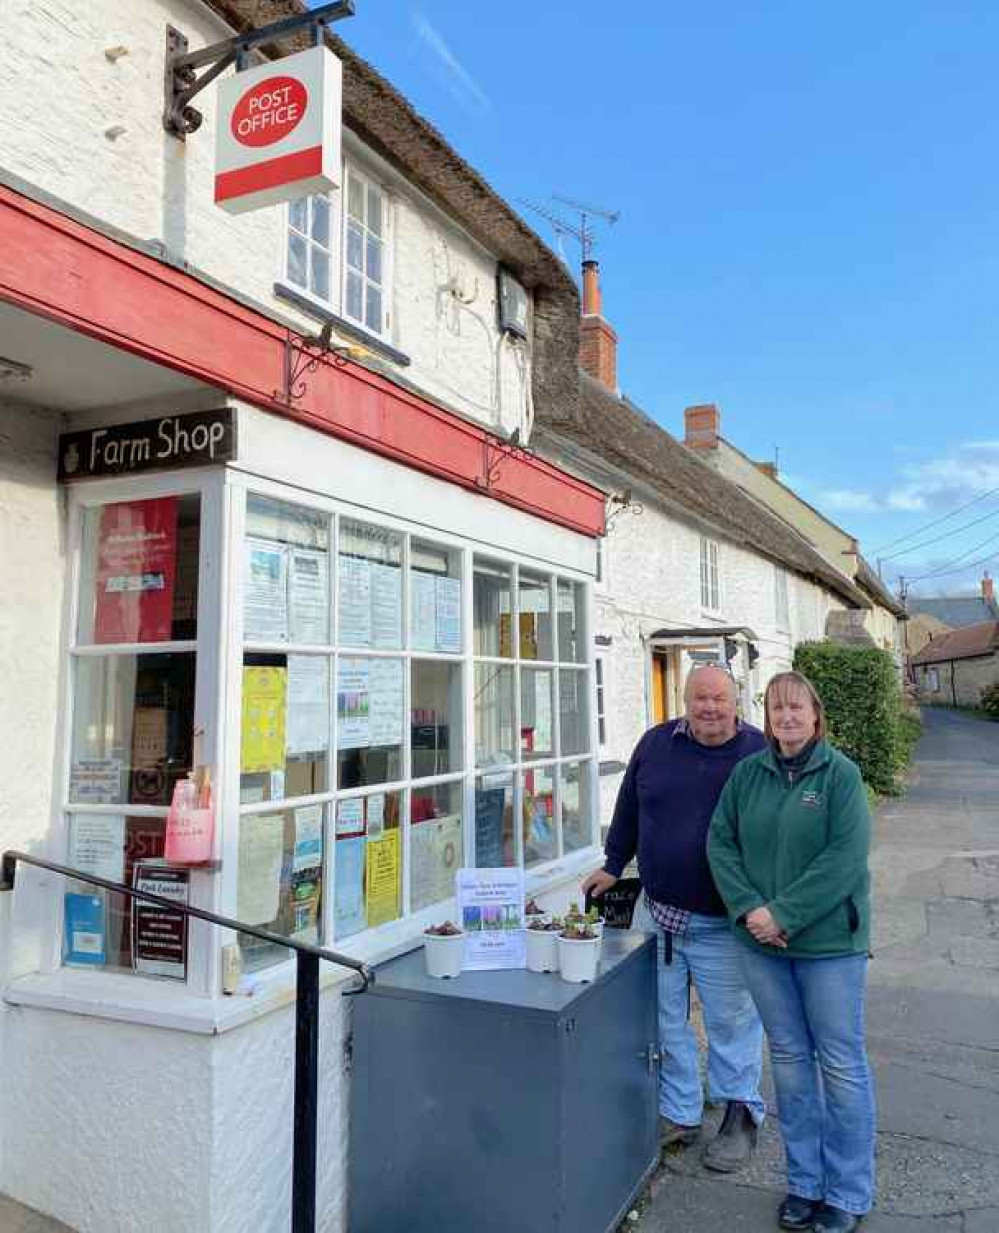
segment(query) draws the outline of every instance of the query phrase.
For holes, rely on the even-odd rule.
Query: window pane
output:
[[[364,185],[356,175],[348,174],[348,187],[347,202],[349,215],[362,223],[364,219]]]
[[[521,713],[520,722],[521,748],[524,760],[554,757],[553,730],[553,672],[549,669],[532,669],[526,668],[521,670]]]
[[[382,296],[380,290],[373,286],[369,285],[366,290],[366,300],[365,323],[368,328],[377,332],[381,332],[383,326],[382,313]]]
[[[254,925],[307,942],[322,942],[322,917],[321,906],[324,834],[324,805],[310,805],[271,813],[243,814],[239,820],[239,846],[236,917],[245,924]],[[288,956],[287,948],[272,945],[246,934],[239,934],[244,970],[253,971],[283,960]]]
[[[511,574],[508,567],[475,558],[473,597],[474,621],[474,653],[480,656],[513,657],[512,628]]]
[[[328,198],[322,195],[315,195],[311,198],[312,208],[312,229],[311,236],[314,241],[325,248],[329,249],[330,223],[330,207]]]
[[[552,631],[550,590],[547,577],[539,576],[522,571],[520,575],[519,593],[520,611],[520,654],[522,659],[537,660],[554,660],[554,651]]]
[[[306,233],[308,228],[308,216],[309,198],[303,197],[289,203],[289,225],[302,234]]]
[[[337,672],[337,734],[338,786],[343,789],[396,781],[402,775],[403,663],[402,659],[376,659],[340,658]]]
[[[313,246],[311,250],[311,289],[316,296],[325,300],[330,300],[330,258],[325,252]]]
[[[528,867],[556,857],[556,833],[554,809],[554,787],[553,768],[545,768],[524,772],[522,776],[524,864]]]
[[[477,664],[475,669],[474,713],[475,717],[476,765],[483,766],[514,761],[516,751],[514,737],[514,668],[490,664]]]
[[[463,789],[461,783],[449,783],[413,790],[411,801],[410,860],[410,901],[413,912],[455,896],[455,873],[463,865],[462,826],[462,803]]]
[[[402,536],[394,531],[345,519],[341,521],[338,566],[339,640],[346,646],[397,649],[402,648]]]
[[[589,671],[562,668],[559,675],[560,733],[561,755],[573,755],[589,752]]]
[[[346,315],[358,321],[362,320],[363,298],[363,284],[361,276],[354,271],[348,270],[346,278],[346,290],[345,309]]]
[[[513,817],[513,775],[489,774],[476,780],[475,799],[475,867],[480,868],[494,868],[516,865],[516,856]]]
[[[303,644],[325,644],[329,642],[329,516],[323,512],[250,494],[247,501],[247,533],[244,552],[244,638],[251,642],[291,642]]]
[[[593,842],[590,800],[590,764],[571,763],[561,767],[561,788],[563,843],[563,851],[567,853],[587,847]]]
[[[461,554],[456,550],[413,539],[410,551],[411,572],[410,576],[409,645],[413,650],[460,653],[462,646]]]
[[[369,230],[377,236],[382,235],[382,194],[375,188],[369,185],[367,195],[367,201],[368,209],[366,222]]]
[[[401,914],[401,833],[402,793],[374,793],[362,798],[355,798],[337,803],[337,835],[334,854],[334,880],[333,903],[335,939],[343,939],[363,930],[398,918]]]
[[[378,284],[382,284],[382,260],[383,246],[381,241],[375,237],[369,235],[366,244],[366,274],[369,279]]]
[[[293,233],[289,233],[288,248],[288,277],[290,281],[303,288],[308,286],[307,268],[308,262],[308,246],[305,239]]]
[[[347,229],[347,235],[346,258],[348,266],[353,270],[363,273],[363,255],[364,251],[363,230],[357,223],[349,222]]]
[[[247,654],[243,660],[240,801],[243,805],[322,793],[329,785],[328,758],[331,708],[329,659],[323,656]]]
[[[564,662],[584,663],[587,659],[587,650],[584,638],[585,590],[581,584],[559,579],[557,586],[558,618],[558,658]]]
[[[463,762],[462,753],[463,713],[461,702],[461,666],[440,661],[413,660],[411,690],[411,749],[413,778],[424,778],[460,770]]]
[[[116,503],[84,511],[78,640],[81,644],[144,643],[195,639],[197,624],[200,499],[196,494]]]
[[[174,784],[192,769],[192,734],[194,723],[195,654],[178,654],[118,655],[74,659],[74,699],[69,796],[72,802],[94,804],[131,803],[149,805],[169,805]]]

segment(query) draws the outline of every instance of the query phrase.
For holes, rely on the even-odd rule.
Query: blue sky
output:
[[[442,0],[357,0],[358,13],[336,31],[391,80],[507,200],[549,201],[554,192],[621,211],[618,225],[597,231],[606,315],[618,331],[621,390],[678,436],[685,405],[717,401],[724,435],[750,456],[779,460],[785,481],[860,539],[869,558],[915,549],[885,562],[886,579],[955,568],[913,586],[927,595],[975,589],[985,557],[993,574],[999,567],[999,431],[996,333],[999,322],[999,6],[989,2],[843,1],[837,4],[719,1],[713,4],[547,0],[530,5]],[[912,534],[995,487],[996,492],[919,534]],[[542,236],[554,242],[547,223],[527,213]],[[565,255],[576,269],[580,253],[568,240]]]

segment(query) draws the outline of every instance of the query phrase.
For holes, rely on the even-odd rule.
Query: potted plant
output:
[[[529,920],[526,931],[526,963],[529,970],[537,972],[557,972],[559,968],[558,935],[562,928],[562,922],[542,914]]]
[[[464,948],[465,934],[459,926],[449,920],[440,924],[429,926],[424,932],[424,947],[428,976],[447,979],[458,976],[461,972]]]
[[[546,921],[552,918],[549,913],[542,909],[533,897],[526,904],[524,912],[528,926],[534,920],[539,920]]]
[[[600,939],[595,931],[583,920],[575,920],[571,922],[567,919],[558,937],[559,965],[563,980],[575,983],[585,983],[595,980],[600,950]]]

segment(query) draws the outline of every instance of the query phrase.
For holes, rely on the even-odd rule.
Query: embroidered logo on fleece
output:
[[[821,808],[824,802],[824,797],[822,793],[812,790],[807,790],[802,793],[801,802],[803,806],[811,808]]]

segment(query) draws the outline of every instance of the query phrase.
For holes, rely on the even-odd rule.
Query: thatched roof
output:
[[[816,581],[841,597],[851,607],[868,608],[872,605],[859,588],[832,567],[809,543],[786,523],[708,465],[625,398],[619,397],[581,370],[578,415],[574,422],[549,427],[553,438],[574,442],[625,472],[656,492],[664,504],[714,530],[719,536],[769,558],[797,574]]]
[[[541,239],[384,77],[351,50],[343,39],[329,34],[326,41],[343,64],[343,124],[370,148],[398,170],[490,252],[534,293],[533,397],[537,415],[553,423],[573,418],[577,391],[576,362],[579,322],[579,295],[569,271]],[[208,5],[238,31],[262,26],[307,9],[302,0],[207,0]],[[265,54],[286,54],[293,44],[285,40],[280,49],[263,47]],[[331,28],[342,29],[349,38],[349,24]]]
[[[877,605],[886,609],[899,618],[906,618],[907,614],[905,607],[891,594],[877,574],[862,556],[858,556],[858,567],[856,577],[857,584],[863,590],[874,600]]]

